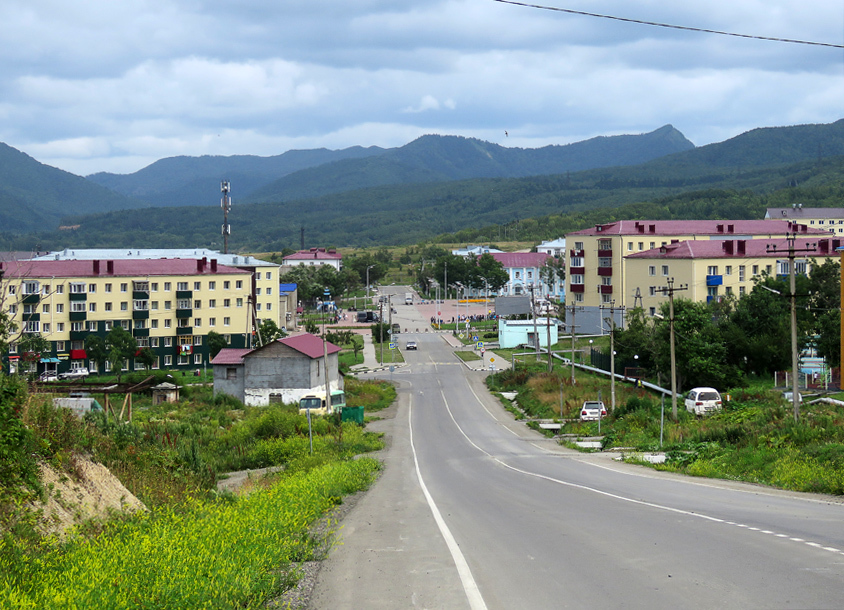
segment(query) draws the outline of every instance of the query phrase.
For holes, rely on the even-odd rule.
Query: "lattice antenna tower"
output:
[[[228,213],[231,209],[231,202],[230,193],[231,189],[229,181],[225,180],[221,182],[221,191],[222,193],[221,204],[224,214],[224,222],[222,226],[222,232],[224,243],[224,254],[228,254],[228,237],[231,233],[231,226],[228,222]]]

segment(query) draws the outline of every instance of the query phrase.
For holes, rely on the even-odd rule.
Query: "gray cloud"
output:
[[[104,0],[7,0],[0,8],[5,40],[0,50],[0,139],[44,162],[81,174],[103,171],[132,172],[163,156],[212,154],[278,154],[292,148],[400,145],[424,133],[452,133],[497,141],[509,147],[571,142],[591,136],[650,131],[670,121],[698,145],[725,139],[754,127],[838,120],[843,90],[841,50],[722,37],[516,7],[487,0],[372,0],[303,2],[150,0],[127,3]],[[571,0],[565,8],[735,32],[839,43],[844,16],[839,2],[818,0],[810,5],[794,0],[714,0],[705,4]]]

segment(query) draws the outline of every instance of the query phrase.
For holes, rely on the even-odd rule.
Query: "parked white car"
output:
[[[722,401],[720,393],[716,389],[709,387],[698,387],[692,389],[687,395],[685,399],[685,404],[686,410],[697,415],[703,415],[722,408]]]
[[[88,368],[76,368],[69,371],[59,374],[59,379],[64,380],[77,380],[86,378],[89,374]]]
[[[580,416],[581,421],[596,421],[607,416],[607,412],[606,407],[602,401],[585,401],[581,409]]]

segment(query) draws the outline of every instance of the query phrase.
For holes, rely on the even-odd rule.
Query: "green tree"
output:
[[[21,355],[21,361],[23,365],[20,372],[26,371],[31,377],[37,372],[37,366],[43,354],[51,352],[51,343],[38,333],[23,333],[17,342],[18,350]]]
[[[488,287],[490,291],[496,292],[502,288],[506,284],[509,279],[509,274],[504,268],[503,264],[498,261],[489,253],[484,253],[477,259],[476,268],[477,266],[475,286],[474,287],[479,289]]]
[[[134,357],[137,351],[137,342],[133,336],[120,325],[115,325],[106,337],[106,347],[108,351],[108,357],[107,359],[111,366],[111,372],[116,374],[118,383],[120,383],[124,362]]]
[[[213,359],[220,351],[228,346],[228,343],[223,335],[214,331],[209,331],[207,338],[210,358]]]
[[[264,319],[259,325],[258,329],[260,337],[264,345],[268,344],[286,336],[286,335],[277,325],[272,319]]]
[[[151,369],[155,362],[157,357],[154,351],[148,347],[144,347],[138,351],[135,355],[135,360],[141,362],[145,368],[147,370]]]
[[[108,359],[108,350],[105,338],[92,334],[86,337],[84,342],[86,353],[89,359],[97,364],[97,370],[101,372],[105,371],[105,364]]]

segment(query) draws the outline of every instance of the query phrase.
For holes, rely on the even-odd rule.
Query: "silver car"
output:
[[[688,411],[698,415],[704,415],[708,413],[722,408],[722,399],[720,394],[716,389],[709,387],[698,387],[692,389],[687,395],[685,399],[685,406]]]

